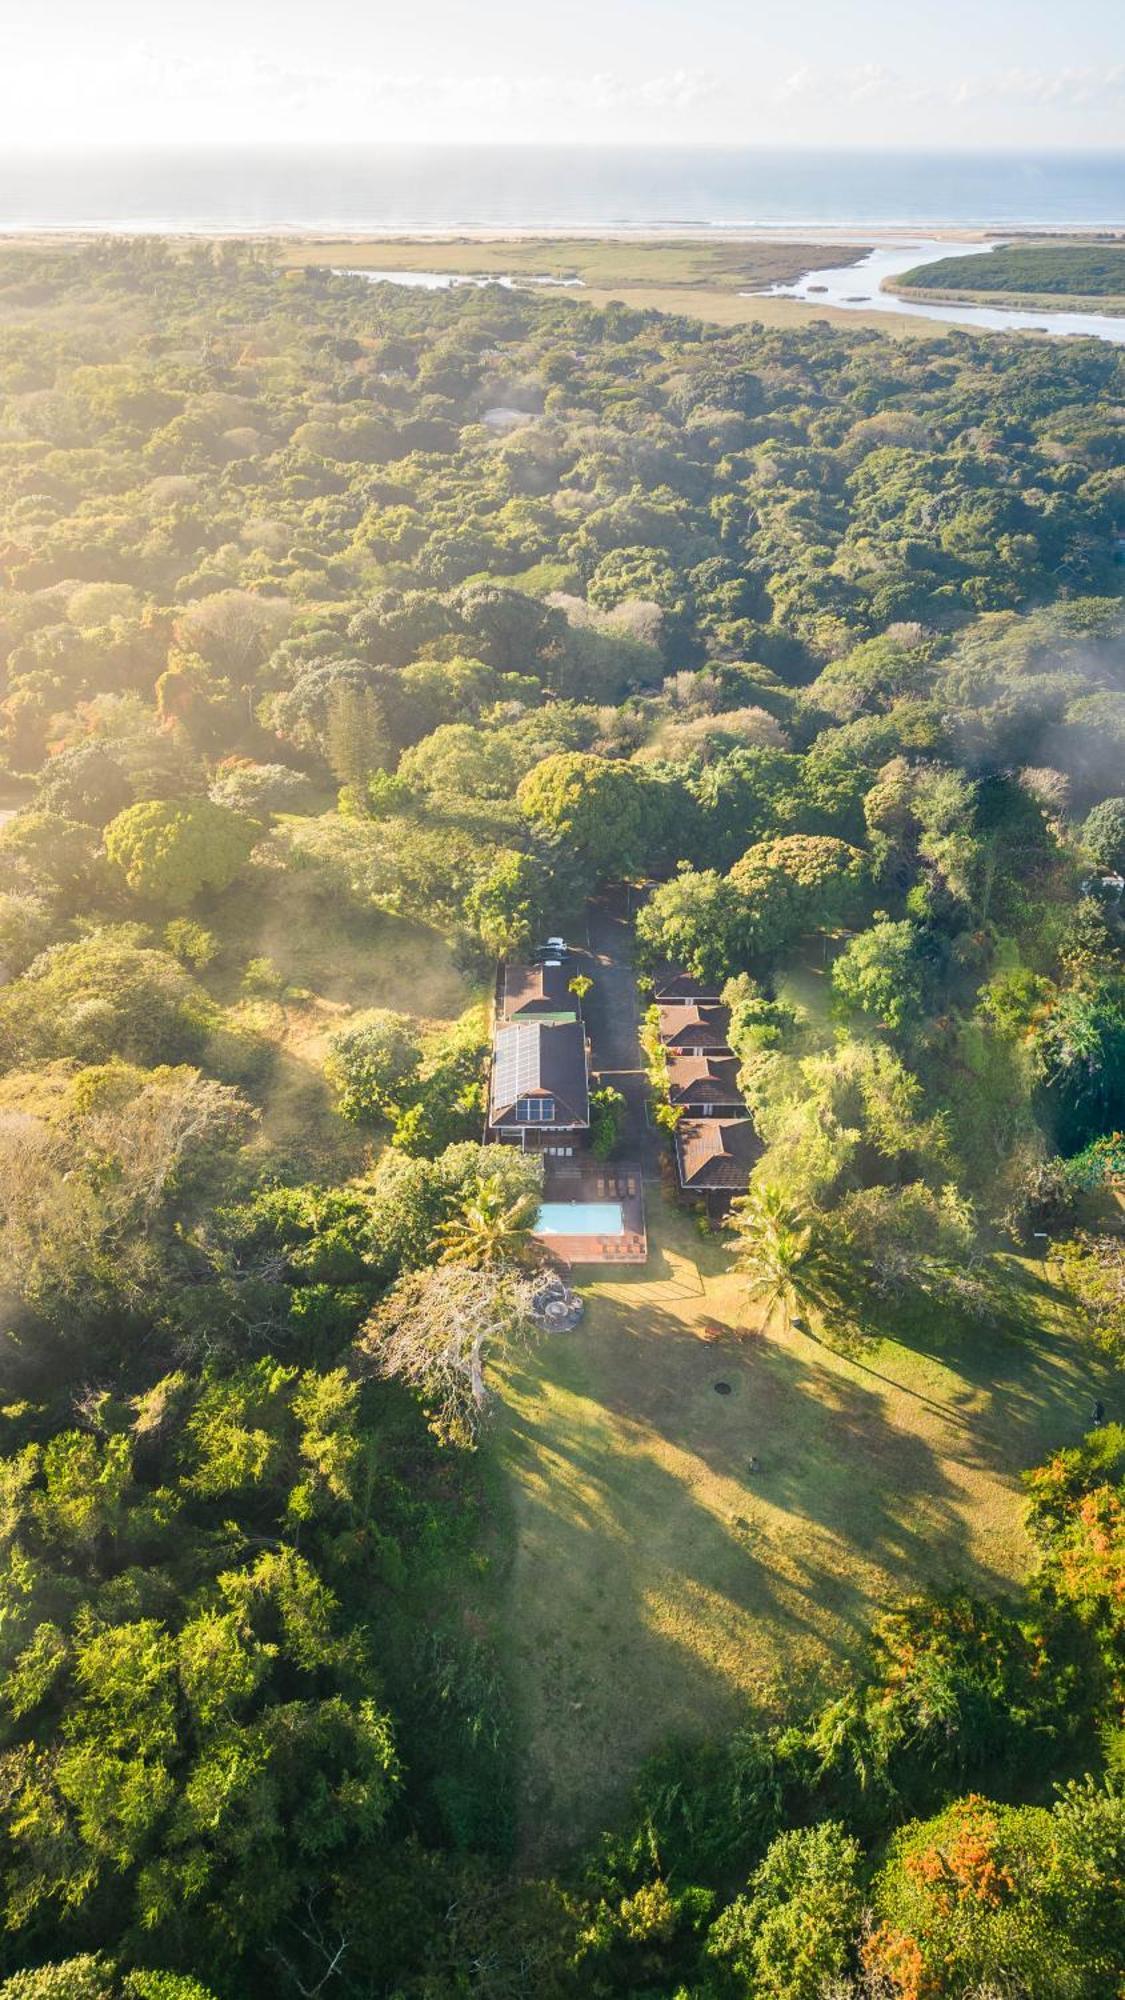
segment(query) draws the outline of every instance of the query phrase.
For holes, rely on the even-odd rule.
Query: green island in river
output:
[[[954,254],[939,261],[910,268],[886,288],[894,293],[931,300],[978,301],[1013,307],[1075,308],[1117,313],[1125,309],[1125,241],[1003,243],[987,254]]]

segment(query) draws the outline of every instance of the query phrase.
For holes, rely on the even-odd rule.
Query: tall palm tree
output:
[[[755,1189],[734,1205],[734,1224],[738,1237],[735,1265],[748,1276],[748,1292],[765,1303],[767,1325],[777,1310],[781,1312],[786,1329],[801,1312],[824,1309],[830,1297],[832,1272],[826,1249],[818,1235],[815,1219],[786,1196],[778,1186],[766,1185]]]
[[[528,1193],[513,1200],[499,1176],[492,1176],[479,1182],[456,1215],[437,1227],[434,1248],[440,1247],[440,1263],[457,1264],[480,1271],[526,1262],[530,1249],[530,1232],[537,1208],[537,1196]]]

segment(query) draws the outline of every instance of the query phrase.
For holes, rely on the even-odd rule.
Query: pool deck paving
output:
[[[546,1203],[620,1202],[624,1227],[620,1234],[607,1235],[531,1234],[555,1261],[567,1268],[589,1264],[645,1264],[648,1252],[645,1219],[643,1175],[638,1161],[599,1162],[586,1157],[566,1161],[546,1160],[544,1199]]]

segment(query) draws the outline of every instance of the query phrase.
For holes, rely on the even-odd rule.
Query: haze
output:
[[[575,0],[565,13],[499,0],[472,9],[454,0],[419,0],[410,10],[329,0],[313,9],[289,0],[251,0],[234,11],[217,0],[171,0],[160,9],[129,0],[91,10],[84,0],[59,0],[57,4],[23,10],[6,25],[0,91],[0,128],[6,146],[38,151],[66,147],[351,141],[549,141],[1064,148],[1118,145],[1125,129],[1125,68],[1116,0],[1081,0],[1064,10],[1041,0],[957,0],[911,9],[883,0],[846,10],[822,0],[795,7],[782,1],[699,0],[685,29],[685,9],[671,0]]]

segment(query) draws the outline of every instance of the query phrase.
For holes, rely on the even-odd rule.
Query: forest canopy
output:
[[[900,1600],[838,1650],[830,1682],[789,1686],[721,1739],[666,1744],[600,1839],[529,1864],[516,1804],[523,1737],[497,1610],[511,1570],[509,1506],[491,1448],[492,1358],[534,1349],[524,1258],[543,1173],[515,1149],[482,1146],[488,998],[498,956],[520,954],[610,886],[630,884],[641,975],[675,964],[725,993],[737,1079],[760,1139],[748,1202],[723,1245],[774,1314],[863,1346],[867,1311],[941,1355],[1013,1324],[1042,1376],[1061,1317],[1107,1369],[1125,1355],[1119,1234],[1092,1208],[1125,1171],[1123,355],[1108,343],[933,335],[903,342],[827,324],[735,328],[489,286],[424,295],[232,244],[135,240],[0,251],[0,1533],[0,2000],[638,1996],[658,2000],[1116,1999],[1125,1958],[1121,1588],[1125,1447],[1113,1421],[997,1476],[1026,1474],[1036,1576],[1011,1599],[958,1572],[934,1595],[901,1555]],[[1050,1239],[1059,1285],[1034,1326],[1012,1302],[1029,1250]],[[1034,247],[966,263],[1022,275]],[[600,1094],[603,1151],[624,1100]]]

